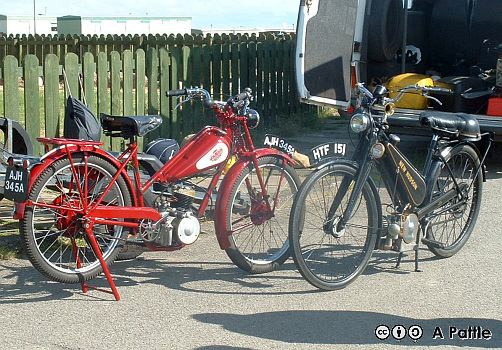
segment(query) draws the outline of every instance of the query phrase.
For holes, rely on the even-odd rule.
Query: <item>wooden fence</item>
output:
[[[105,52],[109,54],[114,51],[123,52],[128,49],[134,52],[138,49],[142,49],[146,52],[152,47],[158,49],[162,47],[169,48],[176,46],[181,47],[186,46],[191,47],[218,44],[238,44],[250,42],[267,42],[294,41],[295,34],[288,34],[279,38],[269,33],[260,33],[259,35],[253,34],[212,34],[201,35],[162,34],[111,35],[24,35],[0,35],[0,62],[6,55],[13,55],[21,62],[27,54],[35,54],[41,62],[48,53],[56,54],[60,59],[62,65],[66,54],[71,52],[77,54],[81,61],[85,52],[90,52],[96,55],[101,52]]]
[[[65,53],[63,61],[56,53],[46,53],[40,61],[37,54],[26,54],[20,62],[15,55],[6,55],[0,65],[0,75],[3,79],[3,94],[4,116],[19,121],[24,125],[34,144],[34,154],[42,151],[35,141],[38,136],[61,136],[63,116],[61,105],[69,93],[85,101],[91,110],[97,114],[102,112],[117,115],[135,115],[150,114],[161,115],[164,120],[162,127],[148,135],[148,140],[158,137],[171,137],[179,140],[185,135],[198,131],[202,126],[216,123],[212,111],[204,111],[200,103],[186,104],[174,111],[179,99],[165,97],[164,91],[184,87],[198,86],[209,90],[215,99],[224,99],[250,86],[256,98],[251,107],[258,110],[265,126],[275,125],[277,115],[295,113],[312,107],[299,104],[294,85],[294,44],[292,40],[275,40],[271,41],[250,41],[205,45],[173,45],[166,47],[118,51],[85,52],[80,56],[72,52]],[[117,149],[120,145],[108,142],[107,146]]]

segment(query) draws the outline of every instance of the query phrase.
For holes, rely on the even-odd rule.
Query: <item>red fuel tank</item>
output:
[[[170,160],[166,164],[162,171],[167,180],[171,182],[189,176],[193,175],[218,165],[226,161],[230,157],[231,144],[231,140],[224,131],[217,127],[209,126],[203,129],[191,140]]]

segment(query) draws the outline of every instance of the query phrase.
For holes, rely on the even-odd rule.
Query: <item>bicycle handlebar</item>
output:
[[[200,88],[196,87],[194,88],[190,88],[170,90],[166,91],[165,94],[168,97],[172,97],[187,96],[186,100],[185,100],[177,105],[176,108],[181,104],[190,100],[197,98],[204,100],[204,108],[212,108],[216,104],[222,105],[226,103],[221,101],[216,101],[212,99],[210,94],[207,90]],[[231,98],[226,102],[234,108],[238,108],[242,106],[252,99],[252,91],[250,88],[246,88],[243,92],[236,95]]]

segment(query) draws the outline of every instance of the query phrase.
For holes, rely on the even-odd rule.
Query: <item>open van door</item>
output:
[[[332,107],[345,110],[350,107],[351,95],[351,63],[353,59],[358,3],[361,3],[364,12],[365,0],[301,0],[300,5],[297,29],[296,60],[296,73],[297,89],[302,102],[312,104]]]

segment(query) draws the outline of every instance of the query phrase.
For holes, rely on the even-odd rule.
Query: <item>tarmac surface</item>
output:
[[[420,250],[420,272],[414,272],[413,253],[406,253],[400,268],[395,268],[397,253],[375,251],[367,270],[353,283],[341,291],[321,292],[304,281],[290,258],[278,271],[262,275],[249,275],[235,267],[217,244],[211,222],[204,222],[201,237],[194,244],[176,252],[147,252],[136,260],[119,262],[112,266],[111,271],[122,300],[116,303],[111,295],[96,291],[82,292],[77,285],[66,285],[49,281],[34,269],[26,259],[0,260],[0,349],[56,350],[71,349],[241,349],[402,349],[502,349],[502,253],[502,215],[502,162],[499,154],[489,160],[481,212],[471,238],[458,254],[448,259],[436,259],[425,247]],[[344,137],[343,126],[334,130],[306,135],[293,141],[298,150],[303,151],[324,141]],[[423,139],[407,138],[403,143],[411,154],[424,147]],[[90,282],[98,286],[107,287],[106,280],[101,276]],[[1,201],[3,215],[9,216],[8,202]]]

